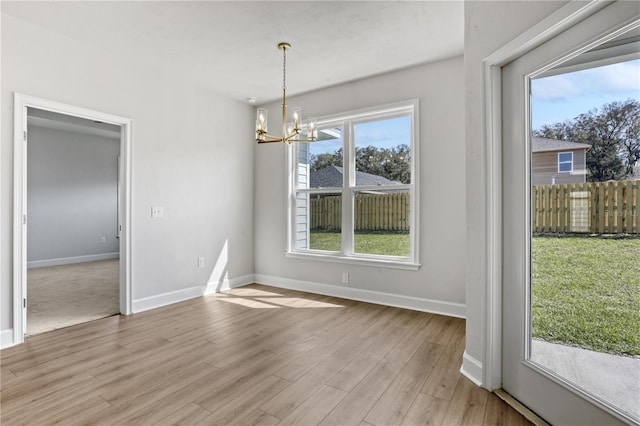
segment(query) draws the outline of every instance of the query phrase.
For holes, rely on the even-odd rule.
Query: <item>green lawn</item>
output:
[[[410,252],[410,241],[409,234],[397,233],[356,233],[354,243],[356,253],[376,254],[380,254],[392,256],[409,256]],[[340,251],[341,247],[341,234],[332,232],[312,232],[310,241],[312,249],[321,250]]]
[[[533,336],[543,340],[577,346],[601,352],[629,355],[640,355],[640,238],[621,239],[578,237],[534,237],[532,243],[533,264],[532,327]]]

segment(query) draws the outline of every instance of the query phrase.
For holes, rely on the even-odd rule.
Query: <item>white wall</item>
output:
[[[385,292],[391,297],[381,297],[393,303],[411,302],[444,312],[464,315],[465,293],[465,219],[464,114],[463,57],[453,58],[326,89],[287,99],[288,106],[301,106],[304,116],[321,116],[381,105],[416,98],[420,99],[420,193],[420,270],[413,271],[285,258],[286,236],[285,170],[285,152],[282,144],[257,145],[255,149],[255,269],[257,280],[266,283],[366,298],[377,295],[370,292]],[[350,284],[343,286],[341,278],[344,272],[350,273]],[[278,117],[279,101],[267,106]]]
[[[247,105],[218,96],[205,87],[198,87],[179,76],[169,74],[158,68],[123,60],[116,55],[73,41],[2,13],[1,146],[1,234],[1,312],[0,325],[3,333],[12,328],[12,279],[13,91],[130,118],[133,122],[132,162],[132,279],[134,310],[137,301],[148,307],[193,294],[209,282],[218,283],[226,279],[238,283],[250,278],[253,271],[253,177],[250,166],[253,162],[253,109]],[[150,219],[151,205],[164,206],[164,219]],[[206,268],[197,268],[197,259],[205,256]]]
[[[29,126],[27,181],[28,191],[27,207],[28,223],[27,261],[30,267],[74,262],[102,258],[98,255],[118,254],[120,246],[117,237],[118,157],[120,153],[120,142],[118,138],[33,126]],[[105,242],[100,241],[104,236]]]
[[[486,197],[484,185],[485,175],[489,172],[484,168],[485,154],[482,137],[483,133],[482,116],[482,60],[534,25],[561,7],[566,2],[536,1],[500,1],[496,2],[476,1],[465,1],[465,43],[464,62],[466,150],[466,193],[467,223],[466,244],[467,250],[466,263],[466,290],[467,310],[466,357],[470,358],[481,370],[483,360],[484,298],[487,259],[485,251],[486,243]],[[481,377],[476,377],[477,382],[481,382]]]

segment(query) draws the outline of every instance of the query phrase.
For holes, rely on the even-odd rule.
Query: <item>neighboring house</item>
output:
[[[336,166],[328,166],[319,170],[311,171],[310,178],[311,188],[319,188],[342,187],[343,183],[343,168]],[[356,174],[356,186],[391,185],[399,184],[384,177],[363,172],[357,171]]]
[[[566,141],[534,137],[532,140],[532,185],[579,183],[586,183],[586,153],[592,145]]]

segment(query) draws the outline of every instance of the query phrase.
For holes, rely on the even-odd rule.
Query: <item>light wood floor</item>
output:
[[[82,424],[174,424],[391,425],[395,424],[494,425],[521,425],[529,423],[496,396],[476,386],[459,373],[464,347],[465,320],[255,285],[129,316],[116,316],[31,337],[24,344],[1,351],[1,425]]]

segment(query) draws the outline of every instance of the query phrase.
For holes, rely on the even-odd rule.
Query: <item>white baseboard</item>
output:
[[[191,287],[140,299],[134,300],[132,304],[132,312],[136,313],[161,307],[209,294],[247,285],[254,282],[254,276],[252,274],[242,276],[229,279],[225,279],[219,282],[212,282],[205,285]]]
[[[107,253],[91,255],[79,256],[63,258],[52,259],[48,259],[36,261],[31,261],[27,262],[27,269],[69,264],[79,263],[102,260],[115,259],[119,258],[119,252],[114,252],[112,253]]]
[[[5,329],[7,330],[2,330],[0,333],[0,349],[8,348],[9,347],[14,346],[14,336],[13,329]]]
[[[229,279],[225,278],[224,280],[216,282],[209,282],[205,288],[204,295],[215,293],[243,286],[254,283],[254,274],[248,274],[246,275]]]
[[[478,360],[471,356],[465,351],[463,355],[463,363],[461,367],[460,372],[462,374],[478,386],[482,386],[482,363]]]
[[[306,281],[296,280],[260,274],[255,274],[255,282],[270,286],[295,290],[372,303],[420,311],[444,315],[461,318],[465,318],[467,305],[392,294],[360,289]]]

